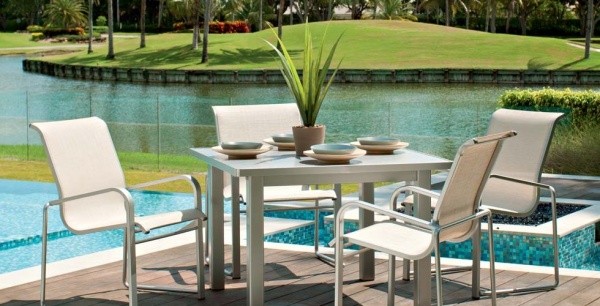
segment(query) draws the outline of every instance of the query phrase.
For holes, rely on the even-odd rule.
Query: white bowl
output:
[[[317,154],[336,155],[344,155],[353,153],[356,149],[357,148],[353,146],[348,144],[343,144],[337,143],[339,144],[320,144],[311,146],[311,150],[315,153]]]
[[[262,143],[258,142],[222,142],[221,144],[221,148],[228,150],[239,150],[254,149],[258,149],[262,147]]]

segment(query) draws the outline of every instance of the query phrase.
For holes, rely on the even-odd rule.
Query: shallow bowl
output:
[[[280,133],[282,134],[278,134],[272,135],[272,137],[273,141],[279,143],[293,143],[294,141],[294,139],[293,134],[289,133]]]
[[[312,151],[317,154],[336,155],[343,155],[350,154],[356,150],[356,147],[353,146],[348,144],[317,144],[319,145],[315,145],[311,146]]]
[[[221,144],[221,148],[229,150],[254,149],[258,149],[262,147],[262,143],[256,142],[222,142]]]
[[[400,140],[394,138],[386,137],[360,137],[362,138],[357,138],[358,142],[362,145],[392,145],[396,144],[400,142]]]

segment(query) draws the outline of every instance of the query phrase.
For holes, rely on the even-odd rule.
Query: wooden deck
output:
[[[333,305],[334,268],[316,259],[312,253],[296,252],[267,249],[265,259],[266,305]],[[51,278],[48,282],[47,305],[125,305],[127,301],[127,291],[121,283],[121,264],[118,262]],[[191,286],[195,283],[193,251],[191,244],[139,257],[138,278],[140,282],[150,281],[161,284],[177,284]],[[600,279],[564,276],[558,289],[549,292],[499,296],[499,305],[600,305]],[[163,293],[139,292],[140,305],[246,305],[245,276],[244,272],[240,280],[226,279],[226,290],[218,291],[207,290],[206,300],[198,300],[191,296]],[[345,269],[344,305],[385,305],[386,292],[387,264],[385,260],[376,260],[376,277],[374,281],[360,282],[356,280],[358,274],[356,260],[350,259]],[[486,297],[474,302],[470,297],[470,272],[446,274],[444,284],[444,304],[489,305],[490,300]],[[35,282],[0,290],[0,304],[13,306],[20,305],[39,305],[39,283]],[[552,281],[552,275],[498,270],[496,278],[499,287],[524,285]],[[396,280],[396,305],[412,305],[413,282]],[[482,270],[482,286],[489,286],[488,270]],[[230,255],[230,247],[226,245],[226,262]],[[399,261],[397,274],[401,274],[401,265]],[[436,285],[432,280],[432,288]]]

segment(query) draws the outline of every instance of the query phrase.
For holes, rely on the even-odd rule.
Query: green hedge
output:
[[[560,90],[546,88],[539,90],[534,90],[530,89],[522,90],[515,89],[506,91],[500,98],[498,105],[502,108],[522,109],[565,112],[569,121],[576,125],[580,125],[591,122],[600,123],[600,93],[591,90],[583,91],[571,91],[570,89]]]

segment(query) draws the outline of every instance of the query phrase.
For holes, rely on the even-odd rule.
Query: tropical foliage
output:
[[[70,28],[83,26],[87,23],[85,6],[81,0],[53,0],[48,6],[45,12],[46,21],[47,25],[55,27]]]

